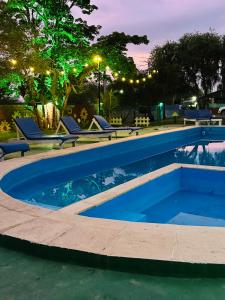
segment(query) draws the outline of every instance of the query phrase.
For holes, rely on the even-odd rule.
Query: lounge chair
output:
[[[221,127],[222,123],[222,119],[220,118],[213,117],[212,113],[210,110],[206,109],[201,109],[199,110],[186,110],[184,113],[184,126],[185,126],[187,122],[194,122],[196,126],[200,125],[203,121],[203,123],[207,123],[207,125],[210,125],[212,123],[218,122],[218,123]]]
[[[29,145],[27,143],[21,142],[17,142],[18,141],[14,142],[0,142],[0,161],[3,160],[4,160],[5,155],[16,152],[21,152],[21,156],[24,156],[24,153],[30,150]]]
[[[69,134],[74,135],[81,137],[90,137],[105,138],[111,139],[112,133],[115,131],[105,130],[91,130],[93,131],[87,130],[82,130],[76,121],[72,116],[64,116],[66,117],[62,117],[61,116],[60,121],[56,132],[57,134],[61,126],[65,131],[65,132]]]
[[[102,116],[98,115],[94,115],[90,126],[89,128],[90,130],[93,126],[93,125],[97,126],[98,129],[101,130],[115,131],[116,134],[116,136],[118,131],[129,131],[130,136],[134,131],[138,136],[140,129],[141,131],[142,127],[115,127],[108,123]]]
[[[30,143],[59,143],[60,148],[62,148],[64,143],[67,142],[71,142],[74,147],[75,143],[78,138],[77,136],[73,135],[47,135],[43,133],[32,118],[17,118],[14,120],[16,125],[17,131],[17,138],[20,139],[21,135],[24,140]]]

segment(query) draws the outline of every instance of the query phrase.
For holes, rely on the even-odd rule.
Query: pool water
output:
[[[206,141],[202,140],[195,143],[190,144],[156,155],[131,163],[123,165],[121,162],[120,165],[99,172],[95,172],[87,176],[77,178],[77,173],[74,169],[74,180],[71,174],[64,174],[63,178],[61,182],[41,190],[35,193],[33,189],[31,190],[27,189],[25,201],[32,203],[50,207],[50,208],[55,209],[61,208],[73,203],[105,191],[130,180],[148,173],[165,166],[174,163],[196,164],[216,166],[225,166],[225,141]]]

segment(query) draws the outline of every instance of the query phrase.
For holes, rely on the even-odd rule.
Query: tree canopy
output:
[[[209,32],[205,33],[197,33],[185,34],[176,42],[168,42],[162,46],[156,47],[152,52],[149,60],[151,68],[157,69],[160,71],[154,86],[159,92],[158,96],[162,97],[166,99],[172,98],[177,100],[189,95],[198,95],[207,94],[213,91],[216,87],[224,82],[225,77],[224,68],[224,37],[214,32]]]

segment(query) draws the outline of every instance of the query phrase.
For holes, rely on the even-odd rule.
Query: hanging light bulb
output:
[[[11,64],[15,66],[17,64],[17,60],[13,59],[10,60]]]
[[[124,77],[122,77],[122,81],[125,82],[126,80],[126,78]]]
[[[129,81],[132,85],[134,81],[135,80],[131,79]]]

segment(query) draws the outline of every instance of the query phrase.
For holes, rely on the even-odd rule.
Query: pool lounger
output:
[[[19,140],[21,136],[24,139],[29,143],[59,143],[60,148],[63,148],[64,143],[67,142],[71,142],[73,146],[75,146],[75,142],[80,137],[78,137],[74,135],[47,135],[43,133],[32,118],[28,117],[29,118],[16,118],[15,121],[17,132],[17,137]]]
[[[103,138],[108,138],[110,141],[112,134],[116,131],[104,130],[82,130],[76,121],[72,116],[64,116],[66,117],[61,117],[60,120],[59,124],[56,131],[57,134],[61,126],[65,131],[65,132],[69,134],[74,135],[81,137],[87,137],[94,138],[92,137]]]
[[[184,113],[184,126],[186,126],[186,123],[189,122],[194,122],[196,126],[199,126],[202,122],[207,124],[208,125],[216,123],[220,126],[222,125],[222,118],[214,117],[213,116],[211,111],[207,109],[202,109],[198,110],[194,109],[196,110],[186,110]]]
[[[115,127],[111,125],[111,124],[106,121],[106,119],[99,115],[94,115],[92,121],[91,125],[90,125],[89,129],[91,129],[93,125],[96,125],[99,130],[108,130],[115,131],[116,136],[117,134],[117,132],[120,131],[129,131],[130,136],[134,131],[138,136],[140,129],[141,131],[142,127]]]
[[[12,153],[19,152],[21,152],[21,156],[24,156],[24,153],[30,150],[29,145],[27,143],[21,142],[3,142],[5,143],[0,142],[0,161],[3,160],[4,160],[5,155]]]

